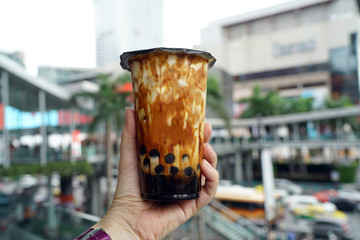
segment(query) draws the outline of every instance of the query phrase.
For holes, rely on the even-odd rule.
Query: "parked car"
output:
[[[338,191],[333,189],[329,189],[331,190],[325,190],[312,194],[321,202],[326,202],[330,201],[331,198],[339,196],[338,195]]]
[[[323,218],[319,219],[315,219],[313,225],[312,224],[314,238],[330,239],[328,237],[332,234],[341,239],[354,239],[353,233],[348,224],[347,221],[331,218]]]
[[[339,197],[347,199],[352,201],[356,201],[360,203],[360,192],[353,189],[339,189],[338,191],[338,195]]]
[[[38,179],[35,177],[29,174],[24,174],[26,175],[22,175],[19,179],[18,182],[19,186],[21,189],[33,187],[37,185],[38,183]]]
[[[351,212],[356,210],[359,211],[360,211],[360,203],[357,201],[351,200],[347,198],[340,197],[337,197],[330,199],[330,203],[331,201],[339,210],[343,211],[347,211]]]
[[[310,195],[293,195],[286,197],[284,201],[286,205],[289,210],[292,210],[295,206],[296,205],[301,202],[308,204],[313,204],[318,202],[316,198]]]
[[[302,193],[302,187],[289,180],[285,179],[275,179],[274,181],[276,190],[277,189],[285,190],[291,195],[298,195]]]
[[[348,218],[346,214],[344,212],[337,210],[330,211],[324,205],[328,204],[326,203],[322,203],[324,204],[319,203],[321,204],[301,205],[294,207],[293,212],[296,218],[309,219],[314,219],[319,218],[328,217],[346,220]]]
[[[10,205],[11,199],[10,201],[10,196],[1,192],[0,193],[0,206],[6,206]]]
[[[321,206],[322,209],[326,212],[333,212],[337,210],[336,206],[334,204],[330,203],[321,203],[321,202],[317,200],[317,198],[311,195],[290,195],[292,196],[288,196],[284,201],[287,206],[289,210],[293,212],[295,208],[298,208],[302,206],[306,206],[310,205],[317,206]]]

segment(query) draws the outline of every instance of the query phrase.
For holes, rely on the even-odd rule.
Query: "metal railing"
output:
[[[18,221],[13,220],[12,223],[8,222],[7,225],[6,231],[0,234],[1,235],[0,239],[9,240],[27,239],[32,240],[65,240],[72,239],[96,223],[100,218],[96,216],[59,207],[48,205],[36,208],[36,214],[29,218]]]
[[[227,219],[220,213],[216,211],[210,207],[206,207],[205,209],[204,207],[205,215],[205,223],[211,227],[211,228],[220,233],[228,239],[231,240],[235,240],[242,239],[247,240],[258,239],[244,228],[241,227],[237,224]]]
[[[25,221],[8,224],[7,231],[3,232],[0,239],[5,240],[25,239],[32,240],[59,240],[72,239],[87,229],[101,219],[97,216],[71,210],[62,207],[46,204],[36,210],[36,214],[32,218]],[[203,209],[207,236],[212,236],[205,239],[223,239],[236,240],[240,239],[249,240],[261,240],[266,239],[267,233],[265,229],[256,225],[247,219],[242,217],[217,201],[213,199],[210,204]],[[171,236],[185,236],[189,239],[198,239],[198,235],[199,229],[195,227],[197,218],[196,216],[182,225],[172,233],[166,239],[175,239]],[[276,239],[284,239],[280,233],[276,233]],[[223,236],[222,238],[216,237],[216,235]]]
[[[221,214],[222,218],[227,220],[228,225],[233,225],[235,224],[238,229],[241,229],[240,233],[247,232],[249,236],[252,236],[251,240],[252,239],[265,239],[266,233],[265,229],[260,227],[259,227],[252,222],[238,214],[219,202],[213,199],[209,204],[209,208],[213,209],[213,211],[208,211],[210,215],[212,212],[215,216]]]

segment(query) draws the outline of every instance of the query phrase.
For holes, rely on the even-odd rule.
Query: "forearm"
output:
[[[106,215],[100,220],[100,221],[93,226],[91,227],[95,229],[100,228],[101,228],[110,236],[112,240],[119,240],[117,239],[126,240],[133,240],[140,239],[133,230],[127,222],[122,218],[116,218],[112,216]]]
[[[74,239],[75,240],[121,240],[132,240],[141,239],[135,233],[127,222],[122,217],[118,218],[110,217],[109,215],[105,215],[101,220],[86,231]]]

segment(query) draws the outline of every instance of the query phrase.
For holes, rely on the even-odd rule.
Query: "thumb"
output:
[[[137,158],[137,153],[136,132],[135,119],[135,115],[133,110],[127,107],[125,110],[125,122],[122,133],[121,137],[120,154],[119,170],[122,171],[128,171],[134,169],[132,168],[136,168],[138,163]]]

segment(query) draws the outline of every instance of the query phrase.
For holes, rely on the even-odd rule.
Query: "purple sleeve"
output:
[[[89,228],[88,230],[75,238],[74,240],[80,240],[87,234],[91,231],[95,229],[92,228]]]
[[[111,238],[105,231],[101,229],[88,238],[86,239],[89,240],[111,240]],[[92,227],[85,232],[80,235],[73,240],[80,240],[90,232],[94,230]]]

